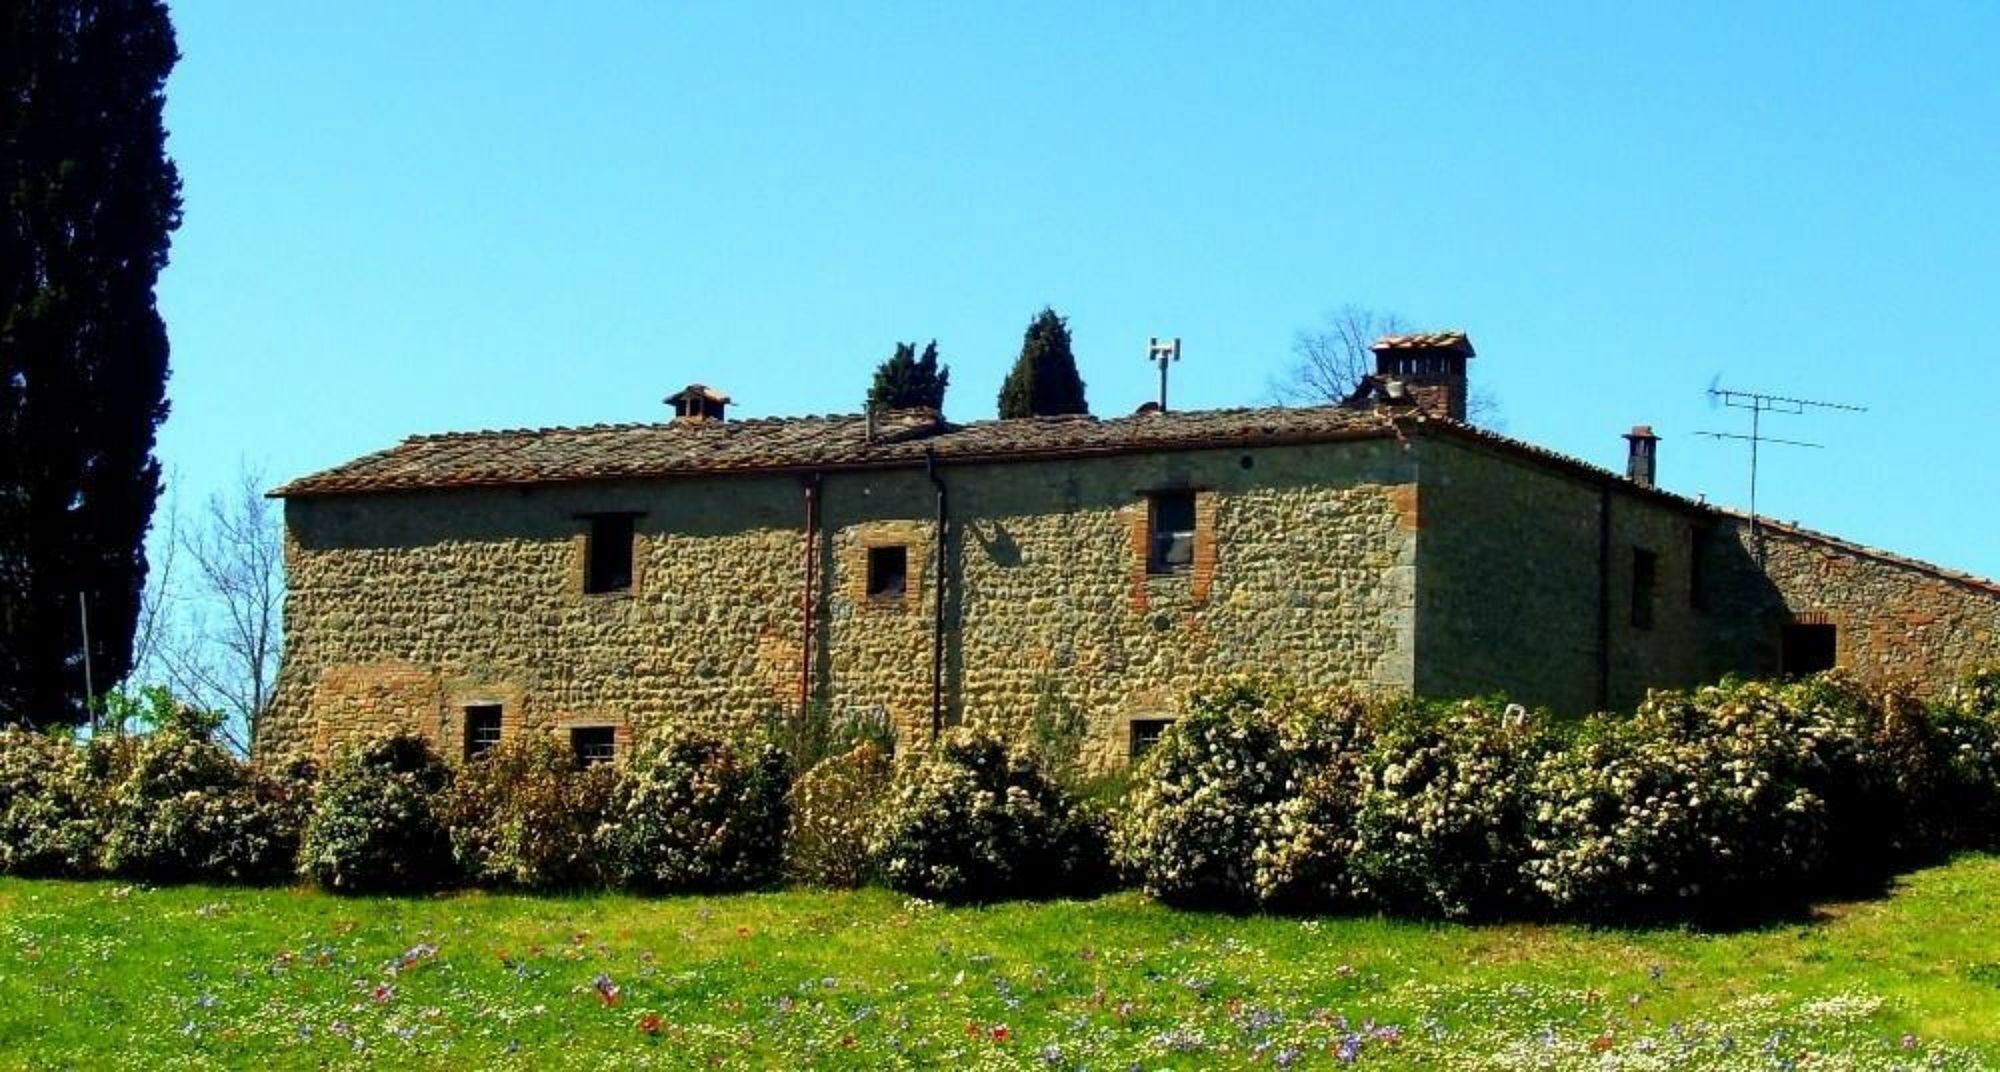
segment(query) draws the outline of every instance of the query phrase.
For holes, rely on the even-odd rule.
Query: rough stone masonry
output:
[[[365,733],[412,728],[459,756],[470,746],[468,711],[500,712],[500,732],[609,733],[619,751],[660,726],[685,722],[745,734],[808,703],[892,719],[903,741],[925,741],[937,725],[981,720],[1020,735],[1037,709],[1068,708],[1087,718],[1089,762],[1112,767],[1144,746],[1200,682],[1240,671],[1309,685],[1441,696],[1496,693],[1569,713],[1634,704],[1647,689],[1842,664],[1869,678],[1906,677],[1925,687],[2000,658],[2000,586],[1788,526],[1762,524],[1468,425],[1418,402],[1455,393],[1418,390],[1399,406],[1394,374],[1463,376],[1464,337],[1434,335],[1393,350],[1365,405],[948,423],[933,413],[727,421],[724,396],[701,388],[703,405],[670,423],[423,437],[285,486],[289,599],[284,670],[257,745],[260,756],[322,755]]]

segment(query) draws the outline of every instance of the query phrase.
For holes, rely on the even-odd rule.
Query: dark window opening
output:
[[[1688,595],[1690,608],[1699,611],[1709,610],[1705,560],[1709,542],[1709,533],[1704,527],[1695,527],[1691,532],[1689,547],[1689,586]]]
[[[585,591],[592,594],[629,591],[632,585],[633,571],[634,516],[629,514],[603,514],[590,517],[587,544]]]
[[[464,713],[464,755],[467,760],[479,758],[489,752],[501,742],[503,728],[502,709],[501,705],[472,705],[466,707]]]
[[[908,573],[908,552],[904,545],[869,547],[867,559],[866,594],[870,599],[889,600],[900,600],[906,593]]]
[[[1148,572],[1154,574],[1170,574],[1188,571],[1192,567],[1195,538],[1195,497],[1192,491],[1155,492],[1149,499],[1150,542],[1148,560]]]
[[[1831,624],[1790,623],[1783,627],[1781,672],[1788,676],[1806,675],[1835,668],[1837,656],[1837,629]]]
[[[1174,719],[1162,718],[1160,719],[1135,719],[1130,724],[1129,758],[1135,762],[1159,742],[1165,732],[1173,723]]]
[[[615,759],[616,749],[615,730],[611,727],[575,727],[570,730],[571,745],[577,764],[584,767],[610,763]]]
[[[1654,600],[1657,577],[1657,555],[1650,550],[1635,548],[1633,552],[1631,588],[1631,625],[1638,629],[1651,629],[1654,619]]]

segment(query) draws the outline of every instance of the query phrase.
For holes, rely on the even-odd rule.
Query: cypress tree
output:
[[[126,675],[146,568],[142,542],[160,489],[160,467],[152,455],[157,427],[166,415],[167,339],[153,293],[180,215],[180,178],[164,152],[163,84],[179,56],[167,10],[158,0],[9,0],[0,32],[0,175],[6,201],[4,248],[0,248],[0,722],[71,725],[86,717],[79,597],[89,605],[93,681],[100,691]]]
[[[998,400],[1000,417],[1005,418],[1088,413],[1083,382],[1077,370],[1065,319],[1046,306],[1031,322],[1026,331],[1021,353],[1002,385]]]
[[[941,410],[949,379],[949,367],[940,367],[936,341],[932,340],[918,358],[913,343],[897,343],[894,353],[877,368],[868,397],[870,404],[886,409],[925,408]]]

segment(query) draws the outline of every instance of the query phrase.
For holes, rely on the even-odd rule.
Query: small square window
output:
[[[1133,719],[1130,724],[1129,758],[1136,762],[1148,751],[1158,744],[1162,736],[1175,720],[1168,718],[1157,718],[1153,719]]]
[[[588,767],[612,762],[616,755],[616,741],[614,728],[607,727],[575,727],[570,730],[571,746],[578,765]]]
[[[467,760],[479,758],[489,752],[501,742],[503,730],[503,708],[499,705],[469,705],[464,710],[464,755]]]
[[[870,547],[867,553],[866,595],[872,600],[898,601],[905,596],[908,578],[908,548],[902,545]]]
[[[1781,672],[1787,676],[1806,675],[1835,668],[1837,660],[1837,629],[1833,624],[1789,623],[1784,626],[1782,635]]]
[[[1192,568],[1196,525],[1195,497],[1192,491],[1163,491],[1149,495],[1149,549],[1147,569],[1150,574],[1171,574],[1185,572]]]
[[[1635,547],[1632,560],[1631,599],[1631,625],[1636,629],[1646,630],[1652,627],[1654,620],[1654,600],[1657,577],[1657,555],[1652,551]]]
[[[585,592],[595,594],[630,591],[633,575],[634,514],[601,514],[588,517],[589,529],[587,538]]]

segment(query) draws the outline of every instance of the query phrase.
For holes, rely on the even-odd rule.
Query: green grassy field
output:
[[[1975,856],[1909,876],[1885,899],[1825,906],[1817,919],[1725,935],[1529,926],[1428,926],[1368,919],[1240,918],[1169,911],[1128,893],[1097,901],[944,909],[878,891],[645,900],[620,896],[537,898],[466,893],[426,899],[343,900],[314,892],[0,880],[0,1066],[25,1068],[206,1067],[927,1067],[1145,1069],[1168,1067],[1590,1068],[1979,1068],[2000,1062],[2000,858]]]

